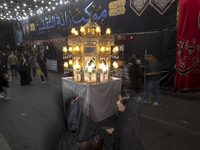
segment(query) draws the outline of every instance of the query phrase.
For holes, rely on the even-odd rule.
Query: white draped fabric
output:
[[[121,90],[122,82],[120,78],[116,78],[112,77],[112,80],[104,83],[89,84],[79,83],[81,82],[76,82],[72,80],[71,81],[72,77],[66,77],[62,78],[62,83],[63,97],[64,103],[70,98],[75,96],[79,96],[84,99],[83,105],[84,107],[84,112],[92,119],[96,122],[98,122],[115,114],[117,109],[117,105],[116,103],[118,99],[118,96]]]

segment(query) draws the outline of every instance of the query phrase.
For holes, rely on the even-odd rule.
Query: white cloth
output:
[[[120,78],[116,78],[112,77],[112,80],[104,83],[88,84],[86,84],[78,82],[73,81],[71,77],[66,77],[62,78],[62,84],[63,96],[64,102],[70,98],[75,96],[79,96],[83,98],[84,100],[84,112],[92,119],[96,122],[98,122],[107,118],[111,116],[116,113],[117,107],[117,102],[119,94],[121,90],[122,82]]]

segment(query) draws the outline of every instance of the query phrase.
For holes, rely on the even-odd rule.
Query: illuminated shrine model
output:
[[[69,47],[63,47],[63,57],[65,61],[64,64],[64,73],[71,72],[73,72],[73,80],[78,82],[89,83],[96,83],[105,82],[110,80],[111,62],[111,57],[116,59],[119,57],[118,54],[119,49],[116,45],[114,48],[114,42],[114,37],[110,35],[111,33],[110,27],[106,29],[106,35],[101,35],[101,30],[99,26],[91,19],[90,21],[80,28],[80,36],[78,32],[74,27],[71,31],[72,33],[73,34],[68,37],[68,43]],[[113,63],[113,68],[116,69],[118,68],[118,64],[115,60]],[[111,47],[113,47],[112,56],[111,54]]]

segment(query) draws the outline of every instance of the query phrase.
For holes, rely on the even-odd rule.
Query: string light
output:
[[[32,16],[36,14],[40,15],[41,14],[44,12],[48,11],[55,10],[58,5],[62,5],[65,4],[65,5],[70,3],[69,0],[33,0],[29,1],[25,0],[16,1],[12,0],[10,1],[5,1],[0,3],[0,11],[2,15],[0,18],[0,19],[4,19],[21,20],[22,18],[26,18],[30,16]],[[9,15],[6,15],[9,9],[10,10]],[[23,12],[22,14],[22,10],[24,10]],[[10,17],[11,16],[13,17]]]

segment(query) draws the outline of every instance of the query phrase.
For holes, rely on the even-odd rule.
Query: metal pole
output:
[[[145,88],[146,78],[146,74],[145,76],[146,70],[146,61],[147,49],[145,49],[144,62],[145,62],[144,65],[144,86]]]

